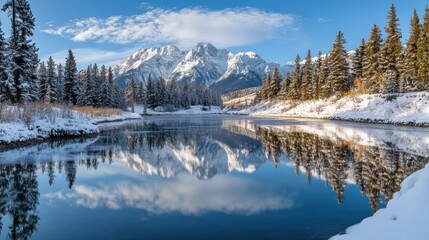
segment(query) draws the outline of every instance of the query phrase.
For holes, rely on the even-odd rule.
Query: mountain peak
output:
[[[221,92],[232,91],[261,85],[263,76],[274,69],[274,65],[278,67],[281,65],[272,63],[268,63],[264,60],[256,53],[251,51],[234,54],[225,49],[219,49],[210,43],[206,42],[200,42],[195,45],[188,51],[182,51],[173,45],[168,45],[141,49],[129,57],[113,68],[117,81],[124,87],[131,78],[145,83],[149,75],[154,79],[164,78],[168,81],[174,80],[180,83],[189,82],[201,86],[210,87]],[[221,88],[219,83],[224,81]]]

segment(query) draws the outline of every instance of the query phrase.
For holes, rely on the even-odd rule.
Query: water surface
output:
[[[72,139],[48,142],[35,146],[0,153],[0,239],[256,239],[326,239],[369,216],[376,210],[385,206],[404,178],[425,166],[428,161],[429,148],[424,140],[428,133],[425,129],[321,121],[268,119],[230,116],[203,116],[175,117],[148,117],[143,121],[126,122],[119,126],[106,124],[100,136],[87,139]]]

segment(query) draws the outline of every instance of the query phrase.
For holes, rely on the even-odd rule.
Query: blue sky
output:
[[[29,0],[36,18],[37,25],[34,40],[38,44],[40,58],[44,60],[51,55],[59,61],[64,58],[66,49],[73,49],[81,67],[92,62],[107,64],[113,64],[126,57],[139,48],[173,43],[183,50],[188,49],[197,42],[208,41],[220,48],[227,48],[234,52],[245,51],[254,51],[268,61],[283,63],[294,59],[296,53],[305,56],[307,49],[311,49],[314,56],[320,49],[323,53],[329,50],[337,32],[342,29],[348,42],[347,49],[351,50],[357,47],[362,37],[367,37],[371,28],[374,23],[384,27],[387,23],[386,17],[390,3],[395,2],[403,33],[403,42],[408,36],[409,22],[413,9],[417,8],[421,19],[427,1],[347,0],[315,1],[305,0],[300,1],[264,0],[234,0],[199,1],[193,0],[148,0],[144,1],[118,0],[45,0],[41,1]],[[6,33],[9,21],[2,12],[2,23]]]

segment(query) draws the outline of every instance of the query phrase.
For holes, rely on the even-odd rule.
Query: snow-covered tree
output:
[[[58,94],[57,75],[57,73],[56,64],[52,58],[53,57],[49,57],[47,64],[47,77],[46,82],[47,88],[50,88],[51,94],[50,98],[50,102],[58,101],[59,97]]]
[[[384,75],[389,75],[389,80],[398,82],[394,85],[399,86],[399,77],[401,73],[403,57],[402,52],[402,45],[400,40],[402,36],[401,32],[399,28],[399,20],[396,13],[396,9],[393,3],[389,11],[388,18],[388,25],[385,29],[387,36],[381,50],[380,60],[380,64],[381,70]],[[395,73],[385,73],[389,70]],[[396,77],[396,80],[391,78]],[[386,91],[386,86],[383,90]],[[392,90],[394,88],[388,88]],[[382,84],[386,84],[385,82]]]
[[[48,84],[48,72],[46,66],[44,62],[42,62],[39,67],[38,70],[38,85],[37,83],[38,89],[38,95],[37,93],[38,99],[43,100],[47,90]]]
[[[76,104],[79,91],[77,77],[77,68],[75,59],[72,51],[70,49],[68,52],[68,56],[66,60],[64,71],[64,102],[67,104]]]
[[[272,75],[269,87],[269,91],[268,96],[270,100],[276,98],[279,93],[280,89],[280,85],[281,79],[280,74],[277,67],[275,67]]]
[[[313,96],[312,76],[313,67],[310,48],[307,52],[307,55],[305,59],[305,63],[303,68],[302,71],[302,75],[301,94],[301,99],[304,100],[310,100]]]
[[[429,87],[429,54],[429,7],[427,4],[423,20],[423,22],[421,27],[419,39],[418,44],[418,53],[417,57],[418,61],[418,79],[423,83],[420,85],[424,85],[424,86],[427,90]]]
[[[13,101],[16,91],[11,70],[11,65],[10,67],[11,62],[10,60],[9,53],[8,44],[4,36],[4,33],[2,29],[0,23],[0,102],[5,101]]]
[[[136,91],[136,87],[135,83],[133,79],[131,79],[128,83],[127,87],[125,91],[126,98],[126,102],[129,107],[131,107],[131,111],[134,112],[135,110],[135,106],[137,95]]]
[[[379,62],[381,46],[382,46],[382,35],[380,30],[378,26],[374,25],[371,31],[370,36],[365,48],[365,52],[363,60],[363,74],[362,72],[363,77],[362,79],[366,90],[370,93],[379,93],[381,88],[381,76],[382,76]]]
[[[354,79],[357,78],[362,79],[363,75],[363,61],[365,53],[365,49],[366,45],[365,40],[366,39],[362,38],[360,46],[356,49],[354,59],[353,57],[352,65],[353,63],[352,70],[353,77]]]
[[[37,52],[38,50],[35,44],[31,40],[35,26],[35,19],[33,16],[29,3],[25,0],[8,0],[2,8],[3,11],[8,11],[12,19],[12,23],[11,30],[12,32],[9,44],[9,55],[11,59],[11,70],[13,77],[13,81],[15,93],[12,102],[21,102],[29,100],[35,100],[37,96],[37,92],[35,91],[37,82],[37,77],[38,57]]]
[[[332,85],[334,93],[337,97],[341,97],[345,93],[348,91],[349,84],[348,79],[349,66],[347,60],[348,57],[345,48],[346,41],[344,38],[343,34],[340,30],[338,33],[329,57],[330,62],[329,69],[329,76],[328,78]]]
[[[420,32],[420,21],[416,10],[415,8],[412,16],[410,26],[411,24],[410,34],[406,44],[405,58],[404,75],[401,86],[401,92],[407,92],[419,89],[424,89],[424,83],[417,78],[419,66],[418,61],[418,44]]]
[[[301,96],[301,84],[302,78],[300,62],[300,58],[299,54],[296,55],[294,69],[292,73],[292,82],[290,86],[289,94],[288,95],[289,99],[296,100],[298,100]]]

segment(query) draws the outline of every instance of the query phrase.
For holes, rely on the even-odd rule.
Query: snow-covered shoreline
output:
[[[66,117],[61,116],[61,114],[55,114],[54,117],[42,117],[35,119],[30,123],[25,124],[22,120],[17,120],[5,123],[5,122],[0,123],[0,149],[11,148],[40,142],[49,139],[56,138],[77,137],[95,135],[99,133],[99,128],[97,124],[109,122],[115,122],[142,118],[138,113],[123,112],[119,115],[102,116],[98,117],[93,117],[77,111],[71,110],[70,116]],[[58,112],[61,110],[53,108]]]
[[[345,97],[337,100],[334,96],[328,99],[300,102],[288,101],[266,102],[241,110],[235,111],[229,111],[226,113],[266,117],[281,117],[304,118],[309,118],[350,121],[372,123],[380,123],[415,126],[425,127],[429,127],[429,92],[418,92],[416,93],[411,93],[391,95],[375,94],[367,94]]]
[[[337,235],[330,239],[334,240],[375,239],[412,239],[416,240],[421,239],[428,239],[426,234],[429,221],[429,209],[426,204],[429,200],[429,190],[427,186],[429,185],[429,164],[422,169],[414,173],[405,179],[401,184],[401,190],[394,194],[393,198],[388,203],[386,208],[378,210],[374,215],[365,219],[360,223],[346,229],[345,233]]]

